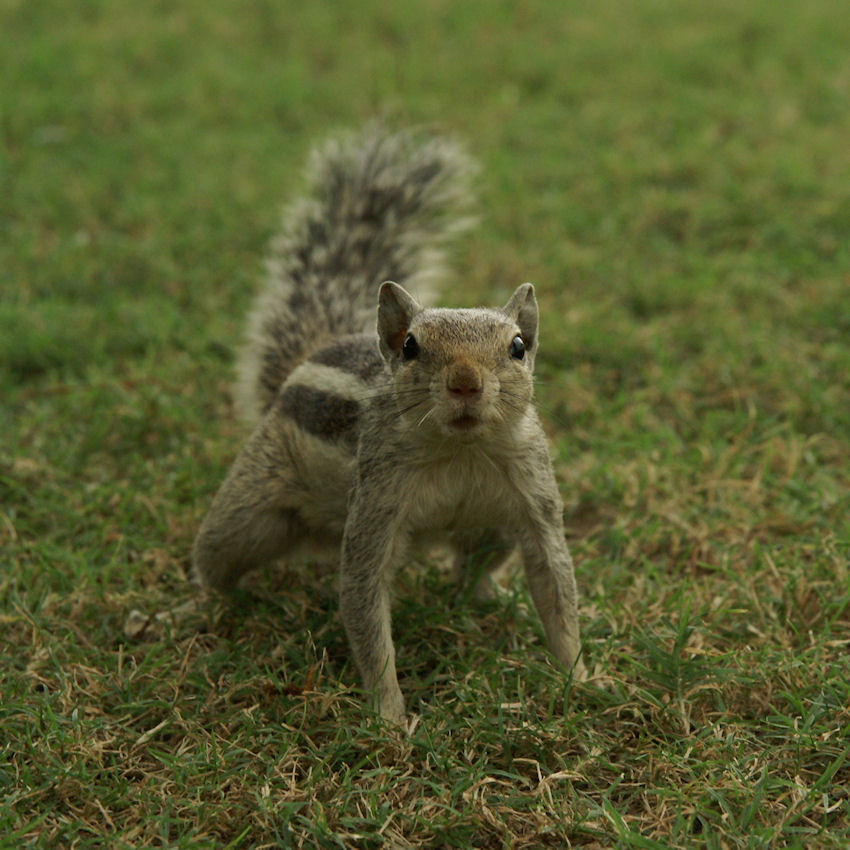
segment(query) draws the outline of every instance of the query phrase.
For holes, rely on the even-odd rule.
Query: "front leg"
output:
[[[580,653],[580,644],[577,605],[577,591],[572,562],[564,537],[560,499],[553,475],[544,492],[539,492],[530,508],[527,526],[519,536],[526,575],[533,601],[541,619],[549,648],[559,663],[577,679],[585,679],[586,671]]]
[[[561,665],[567,670],[571,670],[575,678],[583,679],[587,676],[584,664],[580,657],[580,643],[577,610],[577,593],[571,558],[562,536],[559,541],[556,535],[551,534],[522,547],[526,574],[533,601],[541,619],[550,650]]]
[[[398,724],[403,723],[405,714],[404,700],[398,684],[391,630],[390,601],[390,581],[407,548],[406,535],[401,533],[391,511],[378,508],[370,498],[355,489],[343,538],[340,579],[340,605],[342,618],[354,656],[366,690],[374,693],[382,718]]]

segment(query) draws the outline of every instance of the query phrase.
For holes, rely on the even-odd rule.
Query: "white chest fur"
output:
[[[402,507],[410,532],[466,531],[478,528],[512,526],[525,505],[516,484],[518,469],[506,458],[488,456],[482,452],[464,451],[447,460],[425,464],[408,466],[404,472]]]

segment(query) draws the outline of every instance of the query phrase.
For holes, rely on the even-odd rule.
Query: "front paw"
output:
[[[380,701],[379,710],[382,719],[399,727],[406,728],[405,702],[400,690],[397,685],[395,688],[380,692],[378,696]]]
[[[583,682],[588,680],[588,671],[581,657],[578,657],[571,669],[571,673],[573,681],[578,682]]]

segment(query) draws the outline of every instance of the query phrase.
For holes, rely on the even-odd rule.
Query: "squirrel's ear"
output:
[[[393,282],[382,283],[379,292],[378,318],[377,325],[380,349],[385,358],[389,360],[393,358],[400,352],[410,324],[414,316],[422,310],[421,306],[404,288]]]
[[[517,322],[527,350],[533,354],[536,348],[538,324],[538,307],[534,292],[534,286],[530,283],[525,283],[518,287],[503,309],[508,316]]]

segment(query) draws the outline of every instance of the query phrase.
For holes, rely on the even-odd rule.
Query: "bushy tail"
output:
[[[384,280],[398,281],[427,302],[430,281],[440,270],[444,240],[469,222],[458,214],[469,200],[468,187],[471,163],[455,144],[443,138],[422,138],[411,132],[391,133],[375,127],[336,139],[312,153],[308,195],[294,203],[286,212],[281,233],[272,244],[266,285],[258,298],[249,322],[249,337],[238,364],[237,404],[241,415],[253,423],[271,406],[283,381],[296,365],[325,339],[351,333],[373,332],[376,320],[377,289]]]

